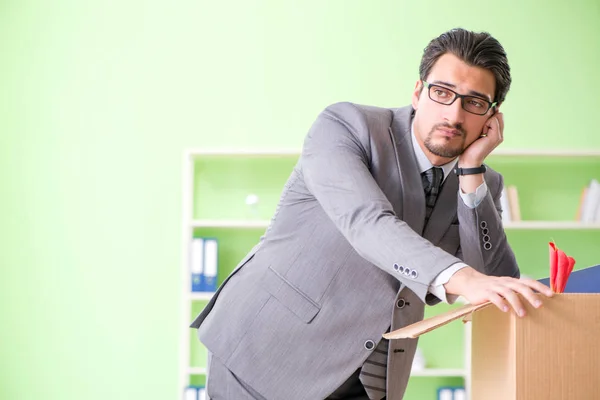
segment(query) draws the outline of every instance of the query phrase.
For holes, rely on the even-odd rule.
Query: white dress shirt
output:
[[[460,262],[451,265],[436,277],[429,287],[429,292],[437,297],[442,301],[451,304],[455,302],[458,296],[454,295],[447,295],[443,285],[448,282],[452,275],[459,270],[467,266],[465,263]],[[475,193],[463,193],[462,189],[459,189],[460,196],[467,207],[474,208],[478,206],[482,201],[487,193],[487,186],[485,181],[476,189]],[[412,124],[411,125],[411,139],[419,170],[419,173],[423,173],[433,167],[433,166],[417,142]],[[451,172],[458,161],[458,157],[448,163],[440,166],[444,173],[444,181]]]

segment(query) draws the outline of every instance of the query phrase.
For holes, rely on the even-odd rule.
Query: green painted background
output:
[[[512,67],[514,83],[504,107],[506,127],[504,148],[600,148],[597,120],[600,54],[600,7],[597,1],[527,1],[483,2],[318,0],[292,1],[82,1],[4,0],[0,5],[0,223],[2,227],[0,254],[1,359],[0,394],[1,399],[128,399],[160,400],[177,398],[177,372],[180,283],[181,150],[188,147],[299,147],[304,134],[320,109],[337,100],[385,106],[408,105],[422,49],[431,38],[454,26],[490,31],[505,45]]]

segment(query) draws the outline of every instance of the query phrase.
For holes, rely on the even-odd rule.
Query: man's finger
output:
[[[528,286],[521,283],[522,282],[515,283],[517,282],[511,284],[511,288],[523,296],[530,304],[536,308],[539,308],[542,304],[541,300],[537,294]]]
[[[499,294],[506,299],[511,306],[517,314],[521,317],[525,315],[525,310],[519,297],[515,291],[508,286],[501,285],[496,289]]]
[[[496,117],[497,117],[499,121],[499,125],[500,127],[501,133],[503,133],[504,127],[504,121],[503,114],[501,113],[497,113]]]
[[[497,308],[506,313],[509,309],[509,307],[502,296],[501,296],[495,292],[490,292],[490,295],[488,296],[488,300],[494,304]]]
[[[528,279],[521,279],[518,281],[524,284],[525,284],[531,288],[542,294],[543,294],[548,297],[552,297],[553,296],[553,292],[550,287],[547,286],[538,281],[531,279],[526,278]]]
[[[499,140],[502,141],[503,137],[503,133],[502,131],[501,124],[498,117],[496,117],[494,118],[495,122],[495,129],[496,129]]]

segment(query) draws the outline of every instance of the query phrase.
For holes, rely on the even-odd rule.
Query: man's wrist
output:
[[[462,295],[462,288],[464,285],[464,281],[476,271],[471,267],[467,266],[462,268],[454,273],[450,278],[443,286],[446,291],[446,293],[451,294],[458,295]]]
[[[484,160],[474,159],[467,159],[459,157],[458,164],[457,162],[457,167],[462,168],[476,168],[482,166],[484,162]]]
[[[457,167],[453,170],[458,176],[473,175],[478,175],[482,174],[487,171],[486,170],[486,166],[484,165],[479,165],[481,166],[467,168]]]

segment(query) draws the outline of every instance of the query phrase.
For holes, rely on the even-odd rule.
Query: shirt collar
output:
[[[432,163],[429,160],[423,151],[416,139],[414,131],[414,117],[411,123],[411,139],[419,170],[419,173],[423,173],[433,167]],[[449,176],[458,160],[458,158],[456,158],[451,161],[443,165],[439,166],[443,170],[444,174],[444,182],[448,175]]]

